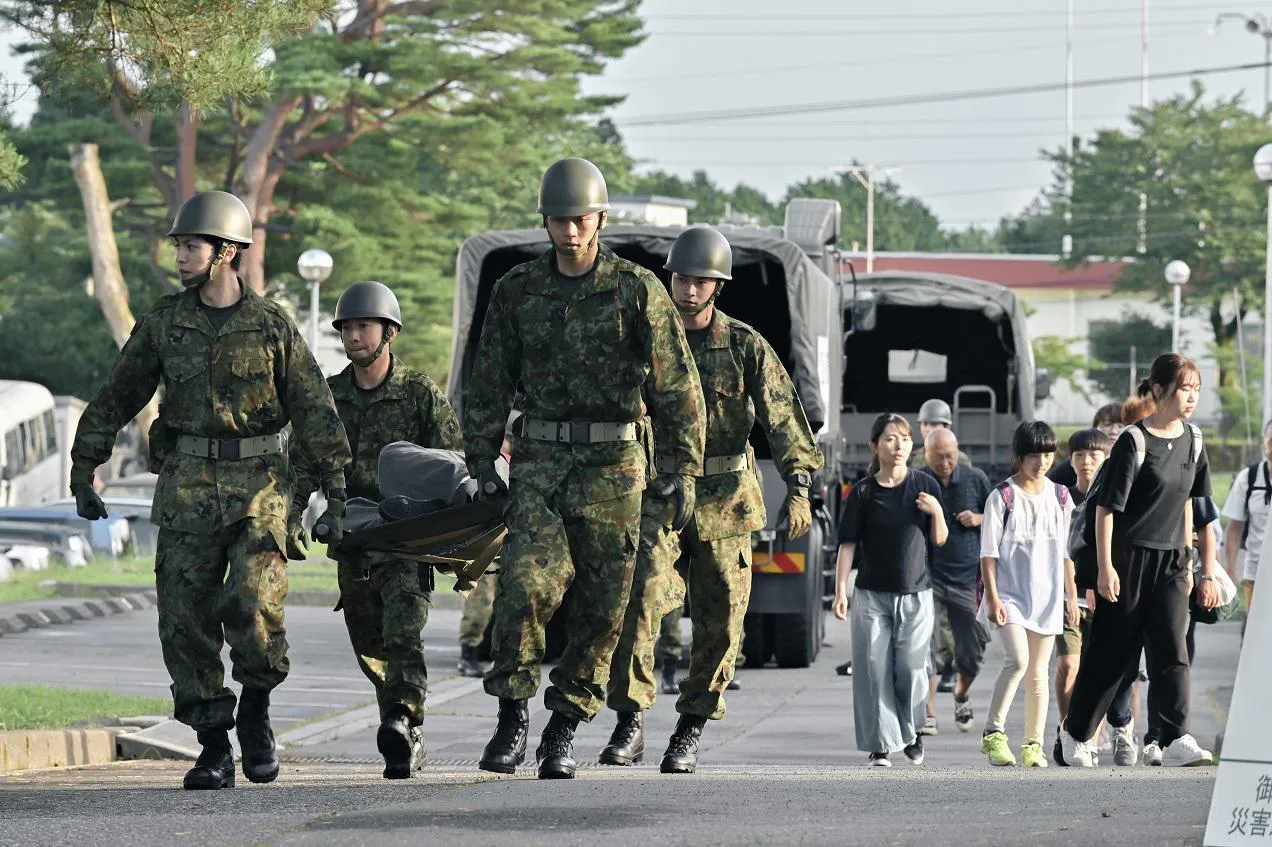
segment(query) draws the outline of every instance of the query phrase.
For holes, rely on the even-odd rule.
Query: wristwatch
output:
[[[811,488],[811,475],[804,473],[795,473],[788,479],[787,483],[789,488],[801,488],[807,490]]]

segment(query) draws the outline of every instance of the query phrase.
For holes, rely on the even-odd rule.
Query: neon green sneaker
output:
[[[1041,746],[1039,743],[1027,743],[1021,747],[1021,763],[1023,767],[1029,768],[1033,767],[1044,768],[1048,766],[1048,762]]]
[[[1016,766],[1016,760],[1010,749],[1007,735],[999,730],[985,734],[982,739],[982,752],[986,754],[991,765],[998,766]]]

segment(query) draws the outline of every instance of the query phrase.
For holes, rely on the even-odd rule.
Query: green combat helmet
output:
[[[921,407],[918,416],[919,423],[940,424],[952,426],[953,422],[951,409],[948,403],[938,398],[927,400]]]
[[[194,235],[212,237],[242,245],[251,245],[253,229],[252,216],[243,202],[232,194],[220,191],[210,191],[194,195],[179,208],[167,236]]]
[[[339,332],[341,322],[348,319],[363,318],[380,319],[390,321],[400,329],[403,323],[399,303],[393,291],[383,283],[376,281],[363,281],[352,284],[339,298],[332,323],[333,327]]]
[[[731,280],[732,253],[731,247],[725,236],[711,226],[705,225],[696,225],[686,229],[677,237],[670,250],[663,268],[683,276],[721,280]]]
[[[600,170],[591,162],[585,159],[572,157],[558,160],[546,170],[541,181],[538,199],[538,213],[550,217],[578,217],[589,214],[607,211],[610,207],[605,180]]]
[[[343,321],[355,319],[375,319],[390,322],[398,331],[403,326],[399,302],[391,289],[383,283],[376,281],[362,281],[352,284],[339,298],[332,323],[333,327],[339,332]],[[356,359],[350,356],[354,364],[361,367],[368,367],[382,355],[391,338],[391,334],[386,327],[379,344],[371,355]]]
[[[670,250],[663,268],[681,276],[717,280],[712,296],[696,308],[690,309],[675,301],[675,307],[684,314],[693,315],[699,314],[712,305],[724,287],[724,281],[731,280],[732,250],[727,238],[717,230],[707,225],[696,225],[686,229],[677,237]]]

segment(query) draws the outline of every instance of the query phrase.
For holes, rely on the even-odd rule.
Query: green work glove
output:
[[[327,493],[327,508],[314,524],[313,535],[316,540],[326,544],[330,547],[338,546],[343,537],[343,525],[345,514],[345,490],[339,489]]]
[[[791,540],[797,539],[807,533],[811,526],[812,521],[810,501],[803,489],[789,489],[782,510],[782,516],[778,526],[785,522],[787,529],[787,537]]]

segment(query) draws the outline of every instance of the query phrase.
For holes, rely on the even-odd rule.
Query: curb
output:
[[[102,764],[116,761],[116,731],[104,729],[82,729],[74,730],[0,731],[0,775],[26,770]]]
[[[148,606],[138,606],[142,608],[156,605],[154,589],[142,589],[138,586],[57,582],[54,586],[54,592],[58,597],[77,598],[91,598],[108,603],[112,600],[118,600],[120,595],[129,599],[136,597],[148,598]],[[324,606],[329,609],[335,606],[339,599],[339,593],[335,591],[307,590],[293,590],[288,593],[285,605],[302,606]],[[449,582],[446,587],[433,591],[431,606],[434,609],[462,609],[464,597],[449,589]],[[6,634],[4,608],[0,605],[0,635]],[[92,612],[83,617],[74,618],[74,612],[67,611],[73,620],[83,620],[104,615]],[[12,630],[16,633],[31,627]],[[70,609],[65,606],[54,606],[60,609]],[[82,608],[82,604],[75,604],[75,608]],[[113,614],[108,610],[104,610],[104,614]],[[51,624],[62,622],[50,620]],[[41,613],[47,613],[46,609],[41,609]]]
[[[52,626],[58,626],[131,612],[135,610],[151,608],[157,605],[156,593],[152,590],[135,591],[120,595],[116,586],[108,595],[63,604],[51,599],[49,605],[34,609],[28,607],[20,611],[8,612],[0,605],[0,636],[20,634],[28,630]]]

